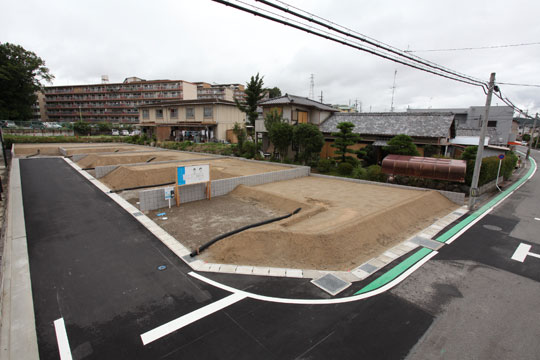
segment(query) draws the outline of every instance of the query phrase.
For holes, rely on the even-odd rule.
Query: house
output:
[[[476,137],[477,140],[482,126],[482,120],[485,115],[485,106],[471,106],[467,108],[431,109],[408,109],[407,112],[419,113],[423,112],[430,113],[451,113],[455,115],[456,125],[456,136],[463,137]],[[510,142],[516,141],[516,137],[512,131],[513,114],[514,110],[509,106],[490,106],[488,119],[486,136],[488,140],[489,145],[505,146]]]
[[[332,107],[305,97],[286,94],[283,96],[259,102],[259,106],[262,108],[262,112],[255,123],[255,129],[256,139],[262,140],[262,149],[266,152],[273,152],[273,147],[269,141],[267,134],[267,130],[264,125],[264,118],[271,110],[275,108],[282,114],[283,120],[293,125],[304,123],[314,124],[318,126],[335,113],[340,111]]]
[[[155,135],[158,141],[180,141],[184,140],[201,141],[225,141],[227,137],[227,130],[232,131],[235,123],[245,123],[245,114],[238,109],[233,101],[214,99],[196,99],[194,100],[167,101],[139,106],[139,122],[142,132],[150,136]]]
[[[416,144],[421,155],[425,154],[423,149],[428,145],[442,147],[443,153],[448,154],[452,150],[450,140],[456,136],[455,117],[452,113],[434,113],[390,112],[388,113],[335,113],[323,122],[319,127],[325,138],[325,144],[321,153],[322,158],[334,157],[335,148],[331,146],[335,138],[332,133],[339,132],[338,124],[342,122],[349,122],[354,124],[353,132],[361,136],[361,142],[351,147],[354,151],[370,145],[375,146],[379,151],[381,147],[386,146],[388,141],[396,135],[403,134],[410,136]]]

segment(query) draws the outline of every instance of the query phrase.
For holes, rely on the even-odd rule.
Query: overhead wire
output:
[[[487,95],[488,91],[488,83],[476,78],[453,70],[410,53],[413,51],[404,51],[340,25],[279,0],[275,0],[287,7],[278,5],[266,0],[254,0],[261,3],[332,31],[345,36],[346,38],[285,16],[240,0],[234,0],[252,8],[251,9],[223,0],[211,0],[213,1],[281,24],[345,45],[394,62],[442,77],[482,88],[483,92]],[[511,102],[508,98],[504,97],[497,85],[495,96],[513,109],[529,118],[533,118]],[[497,82],[496,84],[518,86],[540,87],[540,85]],[[349,38],[358,40],[362,42],[354,41]],[[516,46],[527,44],[516,44]],[[307,15],[300,14],[299,11]],[[290,10],[291,8],[298,11]],[[532,45],[537,43],[529,43]]]
[[[259,10],[270,13],[272,12],[257,7],[239,0],[235,1],[257,9],[258,10],[253,10],[224,0],[211,0],[213,1],[228,6],[230,6],[237,9],[287,26],[336,42],[377,56],[394,62],[436,75],[441,77],[475,86],[483,87],[488,86],[484,83],[481,83],[475,80],[468,80],[451,73],[439,73],[440,69],[435,69],[431,67],[427,67],[412,63],[405,60],[394,57],[389,54],[383,53],[375,49],[349,42],[349,40],[337,38],[333,34],[327,33],[322,33],[322,30],[311,27],[307,28],[307,24],[298,25],[287,21],[295,21],[281,15],[277,15],[285,20],[279,19],[261,12]]]
[[[434,49],[412,50],[407,50],[405,51],[411,53],[422,52],[434,52],[457,51],[480,50],[488,49],[503,48],[514,47],[529,46],[536,45],[540,45],[540,42],[534,42],[530,43],[511,44],[503,45],[496,45],[490,46],[474,47],[454,48],[438,49]]]
[[[278,2],[286,6],[286,7],[283,7],[266,0],[254,0],[279,10],[295,16],[341,34],[361,41],[404,58],[421,64],[470,81],[477,82],[480,84],[487,84],[483,81],[447,68],[424,59],[417,56],[408,54],[404,51],[370,38],[353,30],[346,28],[313,14],[309,13],[278,0]],[[307,16],[291,10],[288,7],[292,7],[309,15]],[[346,29],[346,31],[337,28],[336,26]],[[327,23],[317,20],[318,18],[327,22]]]

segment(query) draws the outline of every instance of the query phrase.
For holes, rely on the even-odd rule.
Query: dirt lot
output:
[[[350,270],[423,229],[458,207],[435,191],[416,191],[347,182],[338,180],[308,177],[298,179],[250,187],[240,186],[226,197],[205,201],[183,204],[181,209],[165,210],[168,220],[159,220],[155,214],[162,211],[152,211],[153,218],[180,241],[192,249],[218,235],[251,223],[286,214],[301,206],[302,211],[291,218],[243,232],[218,242],[200,256],[209,262],[311,269]]]
[[[250,162],[232,158],[218,158],[214,160],[210,160],[176,163],[122,166],[103,177],[99,180],[112,189],[118,189],[169,183],[175,181],[176,167],[182,165],[210,164],[210,178],[214,180],[262,173],[290,169],[290,168],[267,162]]]
[[[38,148],[41,155],[61,155],[59,149],[61,147],[67,149],[94,149],[109,148],[113,147],[113,150],[108,151],[115,151],[119,147],[125,147],[127,144],[118,144],[118,147],[111,143],[45,143],[41,144],[14,144],[15,156],[20,156],[33,154],[37,153]],[[131,150],[144,148],[136,146],[133,146],[129,149]],[[99,150],[100,153],[103,150]]]
[[[90,154],[77,162],[77,164],[83,168],[92,168],[97,166],[101,166],[123,164],[143,163],[150,160],[154,162],[174,160],[186,160],[200,158],[206,158],[215,157],[212,155],[187,153],[168,151],[138,151],[136,152],[105,154]]]

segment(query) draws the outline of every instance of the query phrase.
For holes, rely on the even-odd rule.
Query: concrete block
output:
[[[235,273],[238,266],[237,265],[229,264],[223,264],[220,269],[220,272],[231,273]]]
[[[273,267],[269,268],[269,276],[275,276],[282,277],[286,276],[286,269],[280,268],[271,268]]]
[[[253,271],[253,266],[238,266],[236,269],[236,273],[239,274],[246,274],[251,275]]]
[[[286,277],[297,278],[302,278],[303,276],[303,271],[299,269],[286,269],[285,275]]]
[[[268,276],[269,274],[270,268],[266,267],[253,267],[252,274],[255,275]]]

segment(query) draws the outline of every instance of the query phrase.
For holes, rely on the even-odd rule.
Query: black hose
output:
[[[35,156],[40,155],[40,148],[39,150],[38,148],[37,153],[25,156],[27,157],[25,158],[30,158]]]
[[[293,215],[298,213],[302,208],[298,208],[291,213],[286,215],[275,218],[270,219],[260,222],[245,226],[235,230],[228,232],[217,237],[204,244],[192,252],[189,256],[193,257],[199,254],[206,249],[218,241],[222,239],[243,231],[256,227],[268,224],[274,222],[282,220],[292,216]]]
[[[150,159],[145,162],[148,163],[156,159],[156,157],[154,157],[150,158]]]
[[[95,168],[93,167],[89,167],[87,168],[83,168],[80,170],[95,170]]]
[[[157,187],[175,184],[177,182],[171,182],[167,183],[150,185],[146,185],[134,187],[120,189],[112,190],[111,189],[110,193],[115,193],[123,191],[141,189],[146,188]]]

